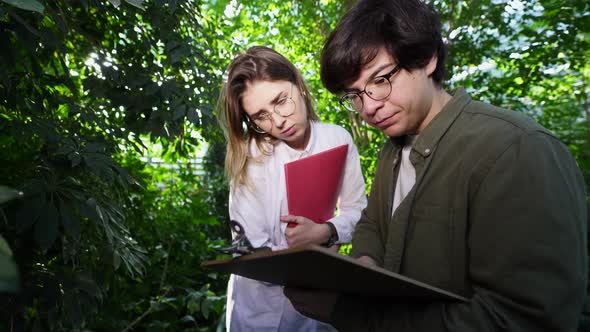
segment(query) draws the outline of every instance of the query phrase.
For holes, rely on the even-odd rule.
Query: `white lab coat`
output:
[[[344,144],[349,145],[341,190],[338,203],[338,215],[329,220],[334,224],[339,236],[338,243],[347,243],[351,241],[353,229],[360,218],[362,209],[366,206],[365,185],[360,166],[358,151],[349,133],[344,129],[336,125],[313,122],[311,126],[311,133],[309,143],[303,151],[294,150],[283,142],[276,143],[270,156],[266,156],[259,162],[248,162],[248,176],[252,186],[241,185],[230,188],[229,207],[230,218],[239,222],[243,227],[246,235],[254,247],[268,246],[273,250],[284,249],[288,247],[285,235],[286,224],[280,222],[280,216],[288,214],[285,183],[284,164]],[[230,332],[258,331],[335,331],[331,326],[308,318],[298,313],[284,295],[282,287],[233,275],[229,279],[227,295],[226,327]],[[251,144],[250,148],[252,155],[260,155],[255,144]]]

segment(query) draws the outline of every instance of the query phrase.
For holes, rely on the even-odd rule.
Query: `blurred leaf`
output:
[[[120,6],[121,2],[121,0],[109,0],[110,3],[114,6],[118,8]]]
[[[0,234],[0,255],[8,256],[9,257],[13,256],[13,254],[8,245],[2,236]]]
[[[24,193],[8,187],[0,185],[0,204],[4,203],[13,199],[19,198],[24,196]]]
[[[68,154],[68,158],[71,162],[71,166],[74,167],[78,166],[81,163],[82,159],[81,155],[76,151],[72,152],[73,153]]]
[[[40,219],[35,225],[34,232],[35,230],[35,239],[38,244],[42,248],[46,250],[50,248],[53,244],[58,236],[58,227],[59,223],[58,218],[58,213],[56,207],[52,204],[46,204],[46,210],[41,213]]]
[[[120,258],[119,254],[115,253],[113,255],[113,264],[114,270],[118,270],[120,266],[121,262],[121,258]]]
[[[191,315],[185,315],[185,316],[181,318],[181,322],[185,323],[190,322],[190,323],[194,323],[196,322],[195,318]]]
[[[79,302],[76,297],[69,296],[64,299],[63,309],[71,324],[74,328],[79,329],[83,324],[84,320],[84,316]]]
[[[39,2],[35,0],[0,0],[6,3],[25,10],[34,11],[43,14],[44,12],[44,6]]]
[[[66,233],[72,237],[77,240],[80,238],[81,232],[80,218],[73,212],[74,207],[71,205],[67,205],[65,201],[59,200],[60,203],[59,206],[60,219]]]
[[[140,9],[145,9],[143,5],[144,1],[145,0],[124,0],[128,3]]]
[[[81,290],[83,291],[87,294],[101,301],[102,301],[102,293],[100,289],[95,280],[93,280],[88,276],[84,274],[80,274],[77,279],[76,282],[76,288]]]
[[[210,312],[211,308],[211,302],[206,298],[204,298],[201,307],[201,312],[206,319],[210,318],[209,317]]]
[[[16,229],[17,233],[21,233],[26,231],[30,229],[38,220],[41,213],[45,211],[46,207],[46,203],[44,195],[37,195],[22,201],[22,203],[18,209],[15,216]]]
[[[13,260],[11,251],[6,242],[2,236],[0,236],[0,293],[5,292],[13,292],[18,290],[19,286],[19,280],[18,273],[16,265]]]

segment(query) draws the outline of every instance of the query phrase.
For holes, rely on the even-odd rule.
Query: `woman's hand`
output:
[[[299,246],[309,244],[321,244],[327,242],[330,236],[330,227],[326,224],[318,224],[307,218],[300,216],[286,215],[288,216],[281,216],[280,221],[286,223],[291,223],[296,224],[296,227],[287,227],[285,233],[286,239],[289,247]]]
[[[357,262],[358,261],[366,265],[378,266],[378,265],[375,260],[368,256],[362,256],[358,258],[357,257]]]

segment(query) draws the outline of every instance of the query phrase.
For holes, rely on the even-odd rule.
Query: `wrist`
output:
[[[324,224],[328,230],[328,236],[327,240],[323,243],[322,242],[322,246],[326,247],[330,247],[335,244],[338,239],[338,234],[336,229],[332,222],[325,222]]]

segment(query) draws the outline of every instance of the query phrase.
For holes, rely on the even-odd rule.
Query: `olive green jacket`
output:
[[[382,149],[368,204],[354,232],[352,256],[359,257],[365,255],[372,257],[384,268],[467,297],[469,302],[445,302],[413,303],[392,298],[383,299],[342,296],[334,309],[331,323],[340,331],[575,331],[585,293],[587,280],[586,217],[586,195],[582,175],[567,148],[548,131],[524,115],[471,100],[464,90],[460,89],[420,135],[412,149],[410,159],[416,170],[416,184],[391,218],[391,212],[401,147],[397,139],[390,139]]]

